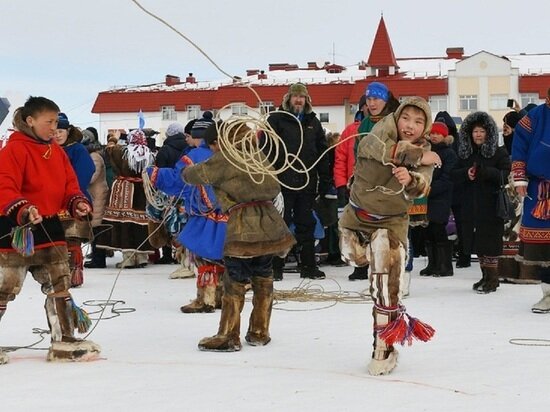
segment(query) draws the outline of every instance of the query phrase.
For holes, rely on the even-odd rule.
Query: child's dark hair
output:
[[[20,109],[21,116],[23,120],[29,116],[33,116],[44,111],[54,111],[59,113],[60,109],[56,103],[51,100],[44,97],[38,97],[30,96],[25,103]]]

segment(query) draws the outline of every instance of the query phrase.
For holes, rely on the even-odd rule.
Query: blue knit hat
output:
[[[57,129],[63,129],[67,130],[68,129],[70,125],[67,115],[64,113],[60,112],[58,115],[58,122]]]
[[[389,100],[389,91],[388,87],[384,84],[379,82],[371,82],[367,87],[365,94],[367,98],[377,98],[381,99],[386,102]]]

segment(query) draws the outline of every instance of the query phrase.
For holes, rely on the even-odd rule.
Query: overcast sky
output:
[[[166,20],[197,43],[227,72],[242,76],[248,68],[267,69],[269,63],[287,62],[305,66],[308,61],[332,61],[334,43],[336,64],[351,65],[367,59],[382,11],[397,57],[443,56],[446,48],[462,46],[468,56],[484,49],[495,54],[538,53],[550,52],[550,0],[536,0],[528,2],[501,1],[491,4],[480,0],[444,1],[395,1],[315,0],[307,1],[285,0],[260,1],[248,0],[221,1],[139,0],[142,5]],[[163,81],[166,73],[184,77],[191,71],[199,81],[214,80],[225,78],[198,51],[162,24],[144,13],[130,0],[32,0],[18,1],[0,0],[0,97],[8,97],[12,104],[12,111],[30,95],[43,95],[56,101],[74,124],[82,127],[93,126],[98,117],[89,113],[98,93],[113,86],[147,84]],[[0,134],[11,122],[11,114],[0,126]]]

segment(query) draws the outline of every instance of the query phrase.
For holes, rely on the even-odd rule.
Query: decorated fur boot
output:
[[[255,276],[251,278],[253,294],[253,309],[250,318],[248,331],[245,339],[251,346],[262,346],[268,344],[271,340],[269,332],[269,327],[273,301],[273,281],[272,277],[265,277]]]
[[[532,306],[532,312],[541,314],[550,313],[550,283],[541,283],[541,285],[543,296],[537,303]]]
[[[374,376],[390,374],[397,364],[398,352],[392,345],[388,345],[379,335],[379,330],[384,327],[390,322],[391,314],[387,312],[373,308],[375,320],[374,327],[374,334],[375,338],[374,340],[372,357],[368,367],[368,373]]]
[[[190,278],[195,277],[195,273],[193,269],[193,266],[190,261],[189,256],[185,249],[181,248],[181,252],[179,247],[176,255],[180,262],[180,266],[168,276],[171,279]]]
[[[47,361],[88,361],[96,359],[99,355],[101,350],[100,346],[91,341],[78,339],[74,337],[74,329],[77,328],[80,333],[86,333],[90,326],[91,322],[86,313],[75,305],[68,291],[62,291],[57,293],[49,294],[46,300],[45,306],[48,322],[50,328],[52,340],[47,356]]]
[[[240,316],[244,303],[244,299],[246,291],[245,284],[234,281],[227,274],[224,278],[224,290],[222,310],[219,326],[218,333],[214,336],[201,339],[197,347],[203,351],[216,351],[229,352],[240,351],[241,347],[240,334]]]
[[[204,300],[205,292],[206,287],[201,287],[197,286],[197,295],[195,299],[190,303],[186,305],[182,305],[180,309],[182,313],[211,313],[215,311],[214,306],[207,305]]]
[[[498,268],[495,266],[488,266],[484,268],[485,276],[485,282],[477,289],[477,293],[486,294],[496,291],[500,284],[498,274]]]

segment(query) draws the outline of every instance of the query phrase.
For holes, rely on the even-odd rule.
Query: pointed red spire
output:
[[[381,17],[368,60],[367,65],[373,68],[383,69],[387,69],[392,66],[398,69],[398,67],[390,39],[386,27],[383,17],[382,15]]]

